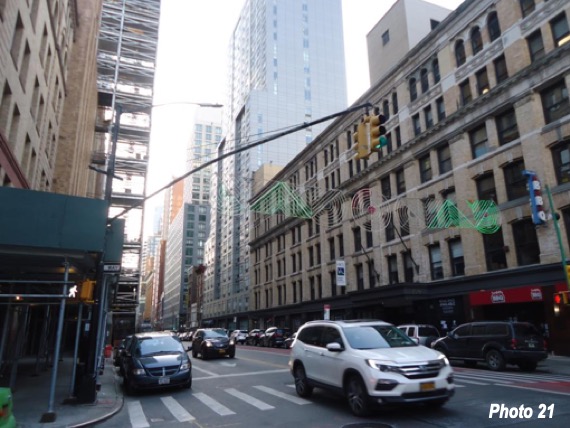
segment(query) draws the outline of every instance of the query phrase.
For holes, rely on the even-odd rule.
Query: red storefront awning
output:
[[[476,306],[509,303],[536,302],[543,302],[543,294],[545,291],[543,287],[538,285],[531,286],[527,286],[515,288],[494,290],[488,290],[470,293],[469,296],[471,306]],[[564,291],[568,289],[565,283],[557,283],[555,286],[555,291]]]

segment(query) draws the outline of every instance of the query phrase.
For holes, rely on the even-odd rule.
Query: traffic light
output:
[[[566,278],[565,276],[567,287],[570,283],[570,264],[566,264],[565,266],[566,276]]]
[[[97,281],[91,280],[86,280],[82,282],[79,295],[80,300],[86,302],[92,302],[94,301],[93,297],[93,293],[96,282]]]
[[[385,116],[381,114],[370,116],[370,132],[371,152],[380,152],[382,147],[386,146],[388,144],[388,140],[386,136],[386,129],[383,125],[385,122]]]
[[[554,303],[557,305],[567,305],[568,303],[568,292],[557,292],[555,293],[554,294]]]
[[[353,150],[356,152],[355,157],[356,160],[364,159],[368,159],[370,155],[370,136],[369,132],[370,126],[370,117],[365,115],[363,119],[357,126],[357,131],[353,133]]]

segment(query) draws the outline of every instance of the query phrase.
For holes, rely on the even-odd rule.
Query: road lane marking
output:
[[[150,426],[144,414],[140,401],[133,401],[128,403],[128,413],[132,428],[146,428],[150,427]]]
[[[200,380],[215,378],[218,379],[220,378],[231,377],[248,376],[266,374],[273,374],[280,373],[289,372],[289,369],[283,369],[279,370],[275,370],[259,371],[242,373],[220,374],[213,374],[207,377],[193,377],[193,381]]]
[[[464,379],[462,378],[458,378],[457,376],[453,376],[455,377],[455,381],[460,382],[477,385],[490,385],[487,383],[480,382],[469,380]]]
[[[252,386],[255,388],[264,392],[278,397],[294,403],[300,405],[311,404],[312,402],[295,396],[278,391],[274,389],[258,385],[260,386]]]
[[[169,397],[161,397],[161,399],[164,404],[175,418],[180,422],[187,422],[194,421],[196,417],[194,417],[183,408],[181,404],[172,397],[168,396]]]
[[[557,391],[550,390],[541,388],[537,388],[530,386],[526,385],[524,386],[510,385],[498,384],[498,386],[502,386],[507,387],[520,389],[529,390],[533,391],[538,392],[538,391],[552,394],[564,395],[565,396],[570,396],[570,393]]]
[[[201,393],[195,393],[192,395],[212,410],[222,416],[233,415],[236,413],[234,412],[217,401],[211,397],[205,394]]]
[[[276,408],[262,401],[257,399],[254,397],[239,391],[233,388],[229,388],[224,390],[231,395],[242,400],[247,403],[261,410],[268,410]]]
[[[215,373],[204,369],[200,368],[197,366],[193,364],[192,367],[193,372],[195,370],[196,370],[205,374],[207,374],[211,377],[216,377],[219,375]]]

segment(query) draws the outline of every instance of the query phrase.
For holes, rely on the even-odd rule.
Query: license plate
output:
[[[534,343],[528,343],[528,347],[530,348],[534,348],[535,347]]]
[[[225,350],[221,349],[219,351],[220,354],[224,354],[225,352]]]
[[[170,378],[168,377],[160,377],[158,381],[159,385],[165,385],[170,383]]]
[[[424,392],[427,391],[431,391],[435,389],[435,382],[425,382],[420,384],[420,391]]]

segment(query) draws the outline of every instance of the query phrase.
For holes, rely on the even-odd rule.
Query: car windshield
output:
[[[210,331],[205,331],[204,333],[204,337],[207,338],[227,338],[227,336],[226,334],[221,332],[221,331],[216,330],[212,330]]]
[[[174,338],[169,336],[163,337],[155,337],[141,338],[137,345],[135,352],[135,355],[140,356],[146,356],[155,355],[163,353],[176,353],[185,352],[180,342]]]
[[[418,336],[423,337],[431,336],[435,336],[439,337],[440,335],[438,331],[438,330],[433,327],[422,326],[424,327],[419,327],[418,332]]]
[[[406,347],[417,346],[417,344],[407,336],[399,329],[393,326],[377,325],[367,325],[369,326],[352,327],[348,327],[343,330],[351,347],[355,349],[372,349],[387,348]]]

